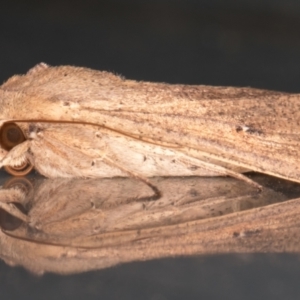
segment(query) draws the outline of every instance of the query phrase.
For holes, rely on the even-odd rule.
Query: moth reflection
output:
[[[46,271],[67,274],[108,267],[119,263],[178,255],[189,255],[203,253],[232,252],[242,252],[246,250],[241,246],[239,236],[240,227],[231,227],[236,224],[249,232],[261,233],[259,212],[254,208],[259,206],[270,207],[272,217],[272,204],[284,201],[288,197],[265,187],[261,193],[246,183],[230,178],[200,178],[196,177],[176,178],[153,178],[152,182],[161,192],[161,198],[154,200],[154,190],[141,181],[131,178],[95,179],[47,179],[39,177],[13,178],[4,183],[0,192],[0,223],[2,230],[0,234],[0,257],[10,264],[21,265],[34,272],[41,274]],[[252,238],[253,243],[251,252],[263,246],[266,239],[263,235],[259,241]],[[259,184],[264,184],[264,175]],[[284,216],[284,222],[288,224],[288,219]],[[253,216],[259,219],[253,222]]]
[[[98,234],[117,231],[136,230],[164,226],[224,215],[243,210],[285,200],[285,195],[267,189],[263,192],[259,192],[252,187],[246,184],[231,178],[200,178],[196,177],[178,178],[153,178],[152,183],[161,191],[162,197],[153,201],[155,193],[150,187],[140,180],[129,178],[97,179],[59,179],[51,180],[38,177],[30,180],[26,178],[14,178],[9,180],[4,184],[1,192],[4,199],[0,196],[2,205],[1,216],[1,224],[3,230],[8,231],[13,235],[22,238],[54,244],[69,244],[81,246],[80,237],[92,236]],[[84,246],[91,247],[97,246],[92,243]],[[10,201],[7,200],[10,192]]]

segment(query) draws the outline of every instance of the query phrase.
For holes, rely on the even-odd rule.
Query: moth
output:
[[[52,67],[42,63],[32,68],[24,75],[13,76],[0,87],[0,138],[1,142],[0,165],[16,176],[27,174],[33,167],[41,174],[49,178],[62,177],[122,177],[133,176],[141,179],[156,176],[231,176],[252,183],[243,173],[250,171],[256,171],[300,183],[299,147],[300,125],[300,95],[248,88],[222,87],[140,82],[126,79],[108,72],[95,71],[87,68],[67,66]]]

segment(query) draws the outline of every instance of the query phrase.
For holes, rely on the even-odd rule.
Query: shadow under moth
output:
[[[63,177],[122,177],[133,176],[140,179],[157,176],[230,176],[254,183],[242,174],[248,171],[256,171],[300,183],[299,146],[299,128],[300,100],[299,95],[248,88],[220,87],[141,82],[125,79],[110,73],[79,67],[66,66],[52,67],[42,63],[32,68],[24,75],[13,76],[0,87],[0,139],[1,143],[0,158],[0,167],[4,167],[14,175],[25,175],[34,167],[40,173],[48,178]]]

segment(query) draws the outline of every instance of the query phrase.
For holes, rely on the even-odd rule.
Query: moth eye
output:
[[[2,148],[8,151],[15,147],[17,145],[25,141],[26,140],[24,135],[21,129],[14,123],[6,123],[1,127],[0,134],[0,144]]]
[[[0,130],[0,146],[7,151],[11,150],[11,149],[20,144],[26,140],[25,136],[21,128],[14,123],[4,123]],[[25,161],[24,163],[18,166],[4,166],[5,170],[10,174],[14,176],[24,176],[31,172],[33,168],[33,167],[29,161]]]
[[[7,166],[9,165],[4,166],[4,169],[10,174],[14,176],[21,177],[19,176],[24,176],[28,174],[33,170],[33,166],[29,161],[25,161],[24,163],[18,166]]]

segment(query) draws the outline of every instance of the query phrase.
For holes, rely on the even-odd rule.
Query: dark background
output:
[[[288,91],[299,91],[300,39],[300,2],[296,0],[246,0],[242,1],[232,0],[184,0],[180,1],[152,0],[129,1],[115,0],[104,1],[90,0],[81,1],[77,0],[21,1],[9,0],[0,5],[0,27],[1,33],[0,64],[1,68],[0,77],[1,81],[16,73],[22,73],[37,63],[42,61],[54,65],[67,64],[85,66],[102,70],[109,70],[133,79],[179,83],[246,86],[251,86]]]
[[[15,73],[23,73],[37,63],[43,61],[51,65],[70,64],[111,71],[131,79],[194,84],[248,86],[294,92],[299,92],[300,64],[300,2],[296,0],[251,0],[237,1],[231,0],[125,1],[109,0],[105,1],[87,0],[15,1],[0,1],[0,83]],[[256,254],[252,255],[231,255],[170,259],[128,264],[106,270],[71,276],[46,275],[42,277],[33,276],[21,268],[11,268],[0,261],[0,299],[147,299],[156,300],[177,299],[298,299],[300,294],[300,261],[297,255]]]

